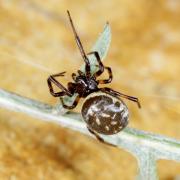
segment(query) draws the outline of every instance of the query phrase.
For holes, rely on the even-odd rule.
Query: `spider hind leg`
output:
[[[104,87],[106,88],[100,88],[99,90],[108,94],[112,95],[116,97],[120,97],[125,98],[136,103],[139,108],[141,108],[141,105],[138,98],[137,97],[129,96],[119,92],[115,91],[110,88]]]
[[[88,127],[87,127],[90,133],[94,135],[97,139],[98,140],[102,143],[108,145],[115,147],[116,147],[116,145],[106,142],[103,138],[99,136],[99,134]]]

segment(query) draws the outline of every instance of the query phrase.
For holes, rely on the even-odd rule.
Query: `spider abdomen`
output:
[[[101,134],[112,135],[110,134],[115,134],[122,130],[128,123],[129,112],[127,107],[123,102],[122,100],[116,97],[111,96],[105,93],[99,92],[97,93],[93,93],[91,94],[86,98],[81,111],[83,118],[87,124],[88,128],[97,132]]]

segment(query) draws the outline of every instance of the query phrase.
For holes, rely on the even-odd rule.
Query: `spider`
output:
[[[86,54],[83,47],[80,39],[77,33],[75,28],[69,11],[67,11],[69,19],[77,45],[80,51],[82,57],[85,63],[85,73],[79,70],[78,69],[77,74],[72,73],[72,78],[74,82],[70,82],[67,84],[67,88],[63,86],[60,82],[56,80],[56,77],[64,76],[65,72],[57,73],[59,74],[50,75],[47,81],[50,92],[52,96],[56,97],[60,97],[61,102],[64,108],[68,109],[72,109],[76,107],[81,97],[86,99],[85,100],[82,106],[81,113],[83,118],[87,125],[88,130],[101,142],[112,145],[104,140],[99,134],[111,135],[119,132],[128,125],[129,112],[126,105],[121,98],[125,98],[132,101],[136,102],[139,108],[141,108],[140,102],[139,102],[138,98],[131,96],[126,95],[107,87],[99,88],[98,85],[101,84],[106,84],[111,83],[113,77],[111,68],[104,66],[102,62],[98,52],[96,51]],[[98,70],[93,74],[91,74],[91,68],[89,60],[87,55],[93,55],[96,57],[98,65]],[[62,97],[67,96],[72,97],[75,93],[77,94],[76,98],[70,106],[65,104]],[[106,70],[108,73],[109,78],[101,80],[96,79]],[[62,90],[59,92],[55,92],[53,88],[53,84]]]

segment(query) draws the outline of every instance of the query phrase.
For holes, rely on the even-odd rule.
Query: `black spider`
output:
[[[115,134],[122,130],[123,128],[127,126],[129,114],[128,109],[124,102],[120,98],[120,97],[128,99],[132,101],[136,102],[139,108],[141,107],[138,98],[126,95],[106,87],[102,88],[97,87],[100,84],[106,84],[111,82],[113,78],[111,68],[103,65],[103,64],[97,51],[86,54],[79,37],[76,31],[71,17],[69,11],[67,11],[68,15],[75,38],[76,42],[78,46],[83,59],[85,62],[85,73],[79,70],[78,69],[78,74],[73,73],[72,78],[75,82],[69,82],[67,89],[59,82],[54,78],[60,76],[64,76],[65,72],[63,72],[49,76],[48,80],[47,80],[50,92],[54,97],[60,97],[63,107],[67,109],[72,109],[76,107],[78,103],[80,98],[86,98],[83,104],[81,112],[84,119],[87,124],[87,127],[90,132],[95,135],[97,139],[104,143],[109,144],[100,137],[98,133],[103,134],[110,135]],[[87,55],[93,54],[97,58],[98,66],[99,70],[92,75],[91,74],[91,69],[89,60]],[[66,105],[63,100],[62,96],[68,96],[72,97],[76,93],[78,94],[75,100],[71,106]],[[109,76],[108,79],[102,80],[97,80],[97,78],[105,71],[103,70],[107,70]],[[56,86],[63,91],[57,92],[56,93],[53,89],[52,84],[56,85]]]

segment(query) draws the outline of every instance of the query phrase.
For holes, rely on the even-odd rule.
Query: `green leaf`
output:
[[[109,24],[107,23],[104,28],[103,32],[99,35],[99,37],[95,43],[91,50],[92,53],[92,51],[96,51],[98,52],[101,59],[101,61],[102,59],[103,61],[106,56],[110,45],[111,39],[111,30]],[[91,66],[91,73],[92,73],[96,72],[97,68],[96,66],[97,62],[97,61],[94,55],[89,55],[88,58],[90,62]],[[84,73],[84,67],[85,69],[84,64],[81,68],[81,69]]]
[[[99,37],[92,48],[92,51],[97,51],[99,54],[102,61],[106,56],[110,45],[111,39],[111,30],[109,24],[107,23],[104,28],[103,32],[99,35]],[[91,66],[91,73],[93,73],[97,70],[96,61],[97,63],[95,56],[93,55],[89,55],[91,56],[88,56]],[[63,114],[67,112],[68,110],[63,108],[61,103],[58,103],[55,108],[55,112],[59,114]],[[64,99],[65,104],[70,105],[71,105],[75,98],[76,98],[77,94],[76,94],[72,97],[65,96]],[[84,72],[85,67],[84,63],[81,68],[82,71]]]

